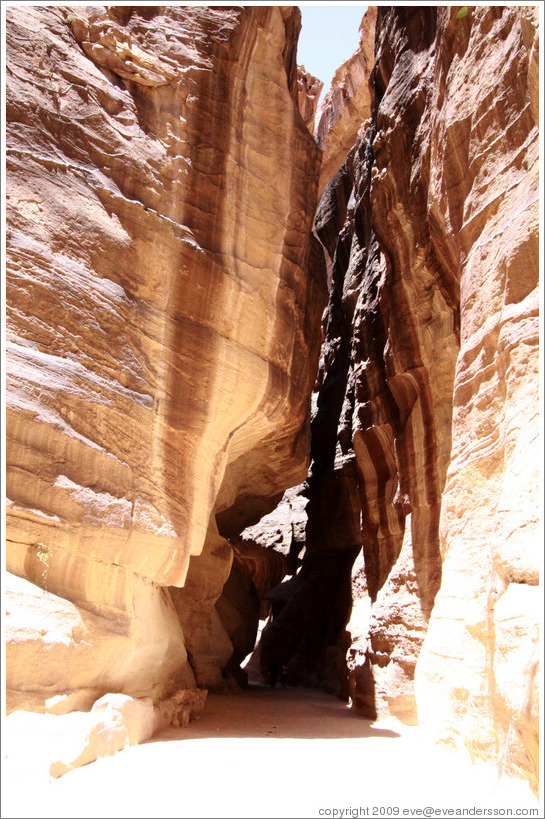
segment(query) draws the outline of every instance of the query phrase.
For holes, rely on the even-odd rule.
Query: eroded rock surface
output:
[[[19,709],[6,718],[4,739],[8,748],[4,762],[9,766],[26,770],[25,785],[32,781],[33,788],[43,775],[57,779],[72,770],[146,741],[159,731],[172,727],[184,727],[202,714],[208,692],[198,689],[181,692],[155,706],[151,698],[135,698],[122,694],[108,694],[97,699],[91,708],[74,710],[70,713],[56,713],[38,714]],[[25,756],[23,764],[17,764],[17,757]]]
[[[323,267],[309,265],[320,153],[299,112],[295,50],[301,15],[295,7],[113,7],[13,7],[7,14],[7,234],[8,268],[7,507],[8,570],[43,588],[38,608],[45,620],[68,606],[70,629],[49,645],[51,662],[59,649],[57,674],[40,663],[31,668],[10,655],[43,650],[37,632],[8,642],[8,660],[14,669],[9,688],[24,693],[25,707],[42,709],[44,702],[75,687],[160,697],[173,688],[194,685],[193,666],[207,666],[211,636],[201,622],[202,656],[199,661],[197,632],[184,636],[166,587],[183,587],[191,560],[214,551],[218,538],[210,520],[239,502],[230,531],[246,526],[248,504],[257,518],[286,487],[301,482],[308,466],[308,416],[324,299]],[[231,557],[227,543],[223,560],[216,560],[208,602],[211,611],[229,572]],[[230,641],[220,625],[213,654],[223,663]],[[204,594],[200,588],[182,618],[185,624]],[[18,635],[25,629],[14,610],[11,620]],[[210,525],[213,539],[204,547]],[[185,643],[192,640],[188,663]],[[164,643],[157,655],[154,639]]]
[[[358,133],[365,125],[371,114],[372,93],[370,85],[371,74],[374,64],[375,30],[377,9],[371,5],[364,14],[360,26],[359,49],[336,70],[331,86],[318,106],[314,133],[317,141],[323,152],[319,189],[321,195],[325,187],[343,163],[348,152],[356,141]]]
[[[322,82],[307,71],[304,66],[298,66],[298,73],[297,77],[298,89],[298,103],[301,114],[310,132],[314,133],[315,120],[318,102],[323,86]]]
[[[444,219],[446,231],[456,238],[460,253],[460,346],[453,391],[452,448],[442,505],[440,537],[443,560],[443,579],[417,669],[419,719],[467,746],[479,758],[497,748],[501,770],[524,775],[537,787],[538,690],[537,663],[538,633],[535,610],[541,553],[538,445],[539,425],[537,398],[538,370],[538,126],[537,87],[538,33],[536,9],[472,9],[462,21],[439,16],[438,34],[455,50],[451,65],[443,63],[437,71],[449,93],[438,97],[442,105],[430,183]]]
[[[360,49],[338,72],[315,128],[325,158],[318,181],[320,150],[310,135],[316,86],[296,65],[295,44],[301,19],[295,7],[124,7],[16,7],[8,12],[8,565],[15,588],[8,598],[8,706],[61,713],[90,705],[108,690],[124,692],[175,720],[174,690],[190,711],[195,686],[224,688],[255,639],[258,618],[272,611],[259,646],[261,668],[288,663],[290,682],[324,686],[371,718],[388,714],[432,728],[437,738],[537,784],[539,490],[538,449],[538,19],[535,7],[380,7],[365,16]],[[324,255],[310,232],[318,185],[323,193],[313,228],[327,255],[330,284],[310,441],[309,400],[316,369],[325,278]],[[312,461],[304,486],[285,496],[282,511],[247,532],[306,476],[309,444]]]
[[[537,487],[538,223],[537,17],[533,8],[472,7],[460,15],[455,7],[378,9],[371,117],[322,196],[314,227],[331,260],[332,281],[312,428],[312,465],[307,481],[306,552],[301,570],[287,588],[281,611],[263,635],[272,651],[287,630],[292,635],[290,669],[301,678],[327,688],[352,697],[355,708],[370,718],[389,713],[433,728],[437,736],[480,757],[496,761],[502,771],[527,777],[536,788],[537,697],[535,600],[539,555]],[[338,658],[348,647],[347,668]],[[335,613],[319,620],[329,605]]]

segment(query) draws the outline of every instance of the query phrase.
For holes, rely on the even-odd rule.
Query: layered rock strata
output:
[[[370,85],[371,73],[374,63],[375,30],[377,10],[375,6],[370,6],[363,16],[360,26],[360,37],[358,50],[336,70],[331,86],[320,103],[316,115],[314,134],[318,144],[324,153],[320,173],[319,191],[321,195],[328,183],[344,162],[347,154],[356,141],[358,132],[371,115],[372,91]]]
[[[384,7],[368,13],[358,54],[341,68],[316,127],[325,157],[318,183],[319,149],[310,135],[313,85],[296,66],[295,45],[301,18],[295,8],[114,7],[13,7],[7,14],[8,482],[8,706],[63,713],[90,706],[107,691],[124,692],[169,720],[178,710],[189,718],[201,686],[221,686],[253,642],[259,615],[272,614],[261,641],[261,667],[288,662],[290,681],[324,685],[369,718],[388,713],[432,728],[438,738],[498,764],[499,770],[537,782],[539,508],[538,435],[538,21],[535,7]],[[304,489],[284,501],[294,518],[256,545],[239,536],[305,477],[309,445],[309,396],[316,366],[325,274],[324,257],[310,231],[318,184],[324,191],[313,226],[329,261],[331,284],[312,425],[311,466]],[[302,541],[301,507],[308,519]]]
[[[315,209],[319,152],[297,108],[296,43],[301,15],[295,7],[208,8],[175,6],[115,7],[12,7],[7,13],[7,351],[7,527],[9,571],[41,587],[32,623],[24,622],[16,595],[11,619],[16,637],[8,639],[8,691],[14,703],[43,710],[52,697],[115,691],[158,699],[174,688],[190,688],[213,654],[221,664],[233,649],[221,625],[217,641],[201,625],[203,643],[188,621],[204,595],[200,588],[179,619],[167,587],[184,587],[191,561],[213,554],[208,601],[209,614],[230,571],[231,548],[220,540],[213,519],[221,511],[230,534],[270,509],[287,485],[300,483],[308,467],[308,402],[318,355],[319,322],[324,302],[324,269],[308,263],[313,249],[309,226]]]
[[[543,545],[540,531],[538,365],[539,326],[538,83],[538,16],[536,7],[471,9],[465,18],[439,13],[436,37],[453,51],[452,63],[442,61],[436,68],[434,86],[441,108],[432,155],[430,181],[448,235],[455,237],[460,252],[460,352],[457,360],[453,395],[452,444],[440,524],[443,579],[417,668],[417,697],[419,720],[478,757],[497,755],[500,771],[526,776],[536,791],[538,778],[539,650],[538,601],[543,599],[538,588]]]
[[[293,677],[316,682],[351,698],[356,709],[370,718],[387,713],[433,728],[436,736],[537,784],[537,582],[539,561],[538,438],[538,34],[536,9],[525,7],[380,8],[377,15],[372,117],[322,196],[314,227],[332,261],[332,280],[312,430],[312,465],[307,481],[306,552],[301,570],[287,589],[277,618],[264,635],[271,653],[285,644],[283,633],[291,634],[290,661]],[[348,672],[339,659],[348,646]],[[319,619],[331,605],[333,616]]]

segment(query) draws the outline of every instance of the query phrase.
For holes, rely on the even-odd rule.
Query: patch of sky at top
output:
[[[322,96],[328,91],[337,68],[357,50],[359,41],[359,26],[367,5],[351,3],[347,5],[322,3],[315,5],[299,4],[302,16],[302,27],[298,44],[297,61],[299,65],[303,65],[305,69],[324,83]]]

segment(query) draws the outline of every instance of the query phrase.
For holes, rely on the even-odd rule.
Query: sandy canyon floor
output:
[[[524,783],[503,780],[499,782],[493,771],[472,766],[460,755],[433,745],[420,728],[409,728],[394,720],[373,722],[355,716],[345,704],[321,692],[291,688],[274,690],[257,686],[237,695],[210,695],[204,715],[185,729],[167,729],[147,742],[75,770],[55,781],[47,774],[52,749],[60,738],[52,736],[52,722],[38,715],[16,714],[6,720],[3,749],[2,817],[251,817],[387,816],[418,815],[414,809],[428,809],[426,815],[442,815],[429,809],[466,807],[528,809],[539,805]]]

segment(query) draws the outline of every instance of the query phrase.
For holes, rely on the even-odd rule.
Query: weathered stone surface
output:
[[[154,733],[169,727],[185,727],[191,721],[198,718],[204,709],[207,698],[207,690],[193,688],[184,690],[180,689],[171,696],[156,703],[154,707],[155,722]]]
[[[230,574],[223,588],[222,594],[216,604],[216,609],[223,625],[233,645],[233,653],[227,668],[242,684],[248,683],[246,673],[240,673],[240,664],[254,650],[259,627],[259,621],[267,618],[270,608],[267,596],[270,591],[281,583],[286,573],[287,562],[283,554],[249,540],[241,538],[231,544],[233,551],[233,563]]]
[[[365,593],[365,583],[358,587],[359,576],[353,571],[353,607],[347,629],[350,636],[350,648],[348,653],[349,689],[353,707],[361,714],[371,719],[392,715],[408,725],[417,724],[417,712],[413,684],[416,664],[428,624],[427,619],[423,616],[419,598],[410,533],[410,521],[406,521],[405,536],[400,554],[386,582],[379,592],[375,603],[371,607],[371,600]],[[364,565],[360,571],[364,578]]]
[[[255,587],[260,599],[264,598],[270,590],[281,583],[286,573],[286,561],[283,554],[255,543],[250,540],[241,538],[231,544],[234,553],[233,564],[242,573],[248,576]]]
[[[268,605],[265,599],[267,593],[281,582],[286,572],[286,562],[282,554],[247,540],[237,539],[230,542],[220,536],[212,522],[202,553],[191,558],[189,571],[183,588],[170,587],[170,595],[184,632],[187,651],[198,685],[218,691],[231,686],[224,678],[234,676],[240,683],[245,681],[239,672],[239,664],[254,648],[260,618],[268,615]]]
[[[323,82],[307,72],[304,66],[298,66],[297,82],[298,92],[298,103],[301,114],[310,133],[314,133],[315,120],[319,97],[323,88]]]
[[[516,582],[510,584],[494,605],[494,645],[493,665],[495,690],[491,691],[495,730],[500,740],[500,770],[528,777],[535,793],[539,787],[539,732],[538,728],[540,703],[539,680],[539,661],[540,657],[539,632],[542,610],[542,595],[536,586]]]
[[[205,688],[219,688],[222,680],[222,671],[233,653],[233,646],[222,624],[216,608],[216,603],[221,595],[231,570],[233,554],[229,543],[217,533],[216,525],[212,522],[201,554],[191,557],[189,570],[183,588],[170,587],[170,595],[185,635],[185,643],[198,686]]]
[[[344,162],[347,154],[356,141],[358,133],[364,126],[371,114],[372,93],[370,86],[371,73],[374,63],[375,28],[377,9],[371,5],[364,14],[360,26],[360,38],[358,50],[336,70],[331,86],[318,106],[314,133],[317,141],[324,153],[321,167],[319,189],[320,194]]]
[[[273,509],[286,488],[304,480],[309,448],[309,397],[317,358],[325,259],[310,232],[320,151],[308,133],[312,91],[294,62],[299,15],[293,7],[210,8],[169,7],[11,8],[8,15],[8,566],[18,587],[8,615],[8,704],[65,715],[113,689],[157,704],[196,685],[230,688],[229,676],[252,644],[265,600],[273,615],[262,633],[259,662],[265,675],[271,664],[289,663],[289,681],[321,685],[372,718],[389,713],[426,726],[439,738],[537,786],[539,508],[538,429],[538,21],[535,7],[379,7],[372,55],[373,10],[359,52],[340,69],[318,127],[325,156],[315,231],[326,251],[331,286],[312,422],[311,467],[296,509],[288,495],[256,539],[273,551],[247,543],[248,528]],[[281,584],[284,559],[273,550],[285,551],[293,577]],[[175,719],[176,707],[165,706],[164,720]],[[303,541],[299,511],[307,517]]]
[[[201,553],[213,515],[233,508],[234,532],[271,505],[271,499],[303,479],[308,463],[308,417],[324,295],[323,268],[307,269],[313,240],[309,230],[316,199],[319,152],[297,108],[296,42],[301,18],[296,7],[11,7],[7,15],[7,355],[7,569],[47,590],[39,601],[56,619],[62,596],[70,623],[94,640],[84,649],[55,636],[48,656],[59,652],[57,679],[14,660],[13,686],[24,693],[26,707],[42,708],[44,699],[89,687],[107,691],[114,676],[116,690],[133,695],[135,686],[154,697],[172,687],[174,677],[193,679],[167,586],[183,587],[191,558]],[[150,631],[152,621],[162,645],[156,663],[134,635]],[[225,559],[217,562],[210,601],[219,590],[230,560],[225,546]],[[15,642],[15,652],[42,651],[38,634]],[[216,657],[227,653],[223,629],[217,629]],[[89,611],[101,620],[80,624]],[[216,534],[204,552],[216,549]]]
[[[57,779],[70,771],[106,756],[110,756],[127,747],[144,742],[165,728],[186,726],[202,713],[206,697],[206,691],[195,689],[177,692],[174,696],[155,705],[151,698],[134,698],[121,694],[108,694],[97,699],[92,707],[61,715],[51,713],[37,714],[22,710],[15,711],[6,720],[4,738],[9,749],[6,758],[12,763],[24,754],[26,765],[20,759],[18,767],[23,769],[28,766],[26,781],[27,787],[31,776],[35,780],[44,775]]]
[[[331,670],[346,639],[346,623],[355,638],[338,685],[341,694],[346,683],[355,706],[368,716],[390,712],[407,722],[418,720],[455,745],[468,747],[474,756],[497,761],[505,772],[526,775],[535,789],[537,737],[534,590],[539,567],[537,473],[538,243],[537,17],[534,8],[471,7],[461,16],[455,7],[380,8],[378,12],[371,121],[325,189],[314,226],[331,260],[332,281],[312,428],[305,557],[278,617],[262,637],[279,646],[282,632],[292,634],[290,663],[307,681],[330,685]],[[508,636],[511,621],[520,636],[520,661]],[[319,624],[320,612],[334,599],[336,613]],[[361,548],[364,562],[350,574],[346,569]],[[352,583],[352,615],[346,592]]]
[[[153,702],[151,698],[137,700],[122,694],[109,694],[96,701],[87,717],[88,726],[81,736],[74,732],[74,747],[65,751],[58,760],[52,763],[50,772],[53,777],[58,778],[73,769],[92,762],[101,757],[110,756],[128,746],[137,744],[150,738],[154,733],[155,721]]]
[[[8,712],[22,708],[61,715],[73,710],[88,710],[96,699],[110,691],[127,690],[132,696],[161,698],[173,689],[195,687],[194,673],[188,663],[182,628],[168,598],[160,594],[153,583],[137,575],[105,564],[97,571],[99,564],[95,561],[86,576],[91,591],[87,593],[94,603],[75,595],[72,603],[73,586],[65,584],[62,597],[20,577],[6,573],[6,695]]]
[[[286,557],[286,574],[294,574],[299,566],[305,549],[305,532],[307,520],[306,507],[308,500],[304,495],[305,485],[301,484],[286,491],[277,507],[256,524],[245,529],[241,534],[242,539],[251,543],[253,542],[268,549],[273,549]]]
[[[452,448],[441,512],[441,548],[444,559],[443,579],[417,671],[419,678],[418,712],[420,721],[429,724],[431,718],[440,731],[467,745],[476,756],[493,757],[497,746],[504,771],[525,774],[536,788],[537,678],[531,664],[535,643],[534,589],[511,589],[511,584],[536,584],[542,549],[539,520],[538,409],[538,129],[535,76],[538,42],[536,8],[476,9],[460,20],[443,12],[438,17],[438,37],[454,51],[451,63],[443,62],[436,70],[438,98],[443,110],[437,119],[429,186],[448,235],[455,236],[460,250],[460,347],[453,393]],[[504,635],[493,624],[504,621],[504,605],[516,598],[521,654],[528,658],[514,672],[515,654],[503,650]],[[502,696],[504,660],[518,678],[519,694],[504,711],[493,703]],[[441,716],[435,710],[437,700],[445,705]],[[441,94],[441,79],[449,93]]]

